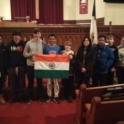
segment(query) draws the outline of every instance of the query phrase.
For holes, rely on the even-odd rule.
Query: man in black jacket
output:
[[[7,65],[8,77],[12,91],[12,98],[11,103],[18,102],[24,102],[24,92],[23,90],[25,82],[25,58],[23,56],[24,45],[23,41],[20,40],[21,32],[18,30],[14,30],[12,34],[13,38],[13,40],[7,45],[6,52],[6,59]]]
[[[2,42],[2,38],[3,38],[1,34],[0,37],[0,104],[3,104],[7,102],[4,100],[3,89],[5,82],[6,74],[5,61],[5,47]]]
[[[108,75],[107,80],[107,85],[112,85],[114,82],[114,75],[116,71],[116,68],[118,60],[118,49],[114,44],[114,36],[110,35],[107,37],[108,43],[108,45],[112,51],[115,57],[113,64],[109,67],[108,73],[107,77]]]

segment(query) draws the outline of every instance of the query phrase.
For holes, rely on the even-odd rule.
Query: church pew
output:
[[[124,121],[119,121],[115,124],[124,124]],[[124,119],[123,118],[123,120],[124,120]]]
[[[124,99],[123,96],[124,98],[124,84],[111,85],[105,86],[93,87],[87,88],[85,84],[82,84],[80,87],[80,89],[75,91],[76,93],[76,112],[75,117],[77,124],[82,124],[83,120],[85,117],[86,111],[85,107],[85,103],[91,103],[92,98],[96,96],[97,98],[97,96],[101,98],[101,99],[105,101],[105,100],[109,100],[114,99],[112,100],[120,99]],[[122,94],[119,94],[120,93]]]
[[[108,101],[102,101],[100,97],[94,97],[92,100],[90,110],[88,106],[88,110],[87,108],[87,103],[85,106],[87,111],[86,114],[86,124],[115,124],[117,121],[122,120],[124,119],[124,100],[120,100]]]

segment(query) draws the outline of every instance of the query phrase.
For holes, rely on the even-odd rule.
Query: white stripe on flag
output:
[[[69,70],[69,63],[67,62],[44,62],[36,61],[34,67],[35,70]]]

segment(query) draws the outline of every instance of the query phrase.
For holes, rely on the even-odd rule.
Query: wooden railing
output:
[[[66,24],[44,24],[38,25],[33,23],[19,22],[10,22],[3,25],[3,22],[2,22],[0,30],[0,34],[4,35],[3,36],[4,42],[6,45],[12,38],[12,33],[14,29],[18,29],[21,30],[22,34],[22,40],[25,36],[27,39],[28,40],[33,37],[32,32],[32,31],[35,27],[39,27],[40,28],[42,32],[42,36],[47,43],[48,38],[47,40],[48,35],[52,33],[56,35],[57,37],[57,42],[59,45],[63,45],[63,42],[69,40],[73,43],[72,48],[76,53],[79,46],[81,43],[82,38],[85,36],[89,36],[90,26],[86,25]],[[119,45],[121,37],[123,36],[124,32],[124,26],[112,26],[112,23],[109,24],[111,25],[105,26],[98,25],[98,35],[102,35],[100,34],[107,36],[109,34],[113,34],[115,37],[115,44],[118,45]]]

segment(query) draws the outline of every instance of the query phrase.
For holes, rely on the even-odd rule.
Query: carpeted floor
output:
[[[15,104],[6,103],[5,105],[0,105],[0,124],[75,124],[74,114],[75,114],[76,103],[74,100],[73,103],[69,103],[63,100],[60,104],[57,104],[52,101],[48,103],[42,104],[36,101],[30,102],[32,103],[28,105],[26,104],[15,103]]]

